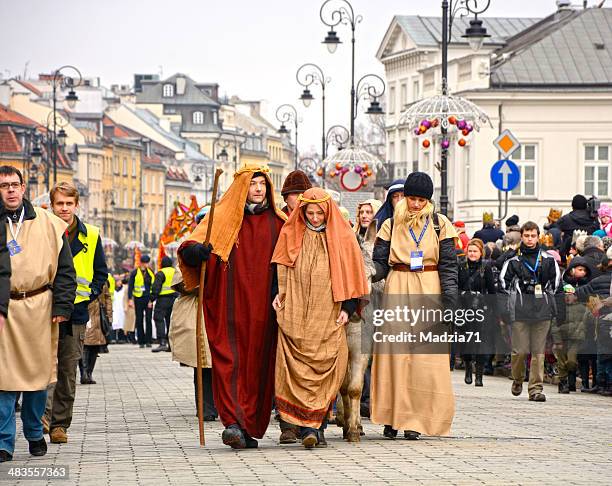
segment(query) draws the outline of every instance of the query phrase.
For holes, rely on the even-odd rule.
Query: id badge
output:
[[[541,284],[537,284],[534,288],[534,294],[536,298],[542,298],[543,296],[542,286]]]
[[[423,251],[411,251],[410,262],[410,267],[411,271],[422,271],[423,269]]]
[[[18,243],[13,239],[7,243],[7,247],[9,251],[9,253],[11,257],[16,255],[20,253],[22,250]]]

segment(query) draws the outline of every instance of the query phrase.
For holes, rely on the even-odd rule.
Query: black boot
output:
[[[389,439],[395,439],[397,436],[398,431],[395,429],[390,425],[385,425],[384,428],[383,433],[384,437],[388,438]]]
[[[569,391],[571,392],[575,392],[576,390],[576,371],[574,370],[575,371],[570,371],[568,374],[568,383]]]
[[[465,383],[469,385],[472,384],[472,362],[468,360],[465,360],[465,377],[464,379]]]
[[[484,365],[480,363],[476,363],[476,371],[475,386],[480,387],[484,386],[483,385],[483,381]]]
[[[558,392],[562,394],[569,394],[570,390],[569,391],[568,380],[566,379],[562,379],[559,381],[558,388]]]
[[[165,339],[161,339],[158,347],[154,349],[152,349],[152,352],[155,353],[169,350],[167,343]]]
[[[97,360],[98,354],[95,348],[91,349],[88,353],[87,368],[88,380],[88,384],[96,384],[96,381],[92,379],[94,378],[92,376],[95,365]]]

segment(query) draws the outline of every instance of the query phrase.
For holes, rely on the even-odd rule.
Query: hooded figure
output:
[[[277,326],[271,303],[277,292],[276,271],[270,261],[282,226],[287,216],[275,207],[273,185],[266,166],[246,165],[236,172],[233,182],[217,205],[210,240],[211,248],[204,245],[209,215],[205,217],[179,249],[179,263],[187,292],[199,286],[200,267],[203,261],[210,259],[207,265],[204,296],[204,317],[213,363],[213,381],[214,399],[221,421],[226,428],[221,437],[225,444],[237,449],[257,447],[257,441],[252,437],[261,438],[268,427],[274,389],[274,373]]]
[[[374,217],[377,222],[377,229],[379,229],[386,220],[393,217],[395,205],[403,198],[403,192],[405,181],[405,179],[399,179],[392,182],[388,189],[386,200],[377,212]],[[397,194],[402,197],[393,196]],[[396,201],[394,205],[394,200]]]
[[[279,328],[276,367],[275,403],[282,420],[302,427],[302,441],[305,447],[312,447],[321,439],[320,432],[325,426],[325,418],[330,405],[334,401],[343,380],[347,367],[348,351],[344,327],[349,317],[357,308],[359,298],[368,294],[363,258],[354,234],[343,218],[336,204],[326,192],[318,188],[311,188],[299,197],[299,205],[282,229],[272,260],[277,265],[279,293],[275,303]]]
[[[375,219],[375,215],[380,209],[383,203],[376,199],[367,199],[357,205],[356,223],[354,227],[354,231],[362,236],[364,236],[371,222]],[[365,206],[371,206],[368,208]]]

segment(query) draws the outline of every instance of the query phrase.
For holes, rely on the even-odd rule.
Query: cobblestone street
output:
[[[95,375],[98,385],[78,386],[73,425],[69,431],[69,443],[61,446],[50,444],[48,456],[34,459],[29,454],[18,423],[18,439],[14,461],[0,466],[4,472],[9,466],[69,465],[71,481],[58,481],[62,484],[94,485],[287,484],[454,484],[560,484],[610,484],[612,456],[612,402],[607,398],[582,394],[559,395],[550,384],[545,387],[548,400],[545,404],[528,402],[526,390],[518,399],[510,395],[510,379],[486,377],[483,389],[463,384],[461,370],[454,373],[457,408],[452,437],[423,439],[416,442],[383,440],[381,426],[364,422],[366,435],[358,445],[343,442],[340,429],[331,425],[327,433],[329,445],[327,449],[306,450],[299,444],[280,447],[277,443],[279,432],[276,422],[272,423],[258,450],[232,451],[221,443],[222,425],[218,422],[206,424],[206,448],[199,449],[191,370],[171,362],[169,353],[156,354],[127,345],[110,347],[111,353],[100,357]],[[10,481],[16,484],[43,484],[39,481]]]

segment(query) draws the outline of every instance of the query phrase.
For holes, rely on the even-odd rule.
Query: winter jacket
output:
[[[473,238],[477,238],[483,241],[484,244],[491,242],[495,243],[499,240],[502,240],[504,236],[504,232],[502,230],[498,229],[491,225],[485,225],[482,229],[476,232],[473,236]]]
[[[478,296],[487,295],[493,295],[497,293],[497,289],[495,281],[496,278],[492,269],[492,263],[488,260],[480,260],[476,262],[470,262],[467,258],[463,258],[459,260],[458,281],[459,291],[461,295],[460,300],[464,308],[481,308],[486,304],[486,308],[492,315],[497,316],[497,312],[498,306],[493,298],[487,298],[486,301]]]
[[[554,343],[561,343],[569,340],[584,341],[586,333],[585,330],[588,317],[586,306],[582,301],[570,304],[566,304],[566,322],[553,322],[551,329],[552,338]],[[564,284],[572,285],[576,291],[593,279],[594,269],[590,261],[582,257],[575,257],[565,271],[562,278]],[[588,274],[585,278],[578,280],[571,276],[572,269],[578,266],[582,266],[586,268]]]
[[[582,253],[582,257],[588,260],[590,266],[591,274],[590,280],[599,276],[602,274],[600,267],[602,263],[605,258],[605,252],[595,247],[592,247],[587,249]]]
[[[7,246],[7,226],[5,222],[6,218],[2,206],[0,209],[0,218],[2,218],[2,224],[0,224],[0,312],[5,318],[8,314],[8,309],[10,297],[10,288],[11,266],[9,252]]]
[[[106,337],[102,331],[101,322],[101,317],[100,312],[102,309],[108,319],[108,323],[111,324],[113,319],[113,309],[112,300],[109,291],[108,285],[105,285],[98,299],[89,303],[89,307],[88,311],[90,319],[85,331],[84,345],[89,346],[103,345],[107,344]]]
[[[586,209],[581,209],[579,210],[574,210],[559,219],[556,224],[562,233],[563,244],[562,245],[562,255],[566,255],[570,250],[573,232],[578,229],[586,231],[589,235],[600,228],[596,219],[592,217]]]
[[[565,306],[561,281],[561,274],[555,259],[537,245],[534,249],[529,249],[521,245],[514,256],[505,262],[500,273],[500,292],[506,296],[502,301],[502,318],[507,324],[517,321],[541,321],[556,318],[561,322],[565,321]],[[540,284],[543,292],[541,297],[535,296],[535,287]],[[533,268],[537,268],[535,274],[527,268],[526,263]]]

